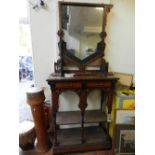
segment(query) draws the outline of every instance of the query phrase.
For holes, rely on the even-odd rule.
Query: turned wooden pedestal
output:
[[[39,88],[34,87],[30,88],[27,92],[27,103],[31,106],[32,116],[33,114],[33,119],[35,124],[35,128],[37,137],[37,144],[36,148],[38,152],[44,152],[48,151],[50,147],[50,143],[49,143],[47,134],[46,129],[44,113],[44,109],[43,106],[45,98],[43,90]]]

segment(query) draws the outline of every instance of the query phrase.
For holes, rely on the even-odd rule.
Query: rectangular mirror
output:
[[[59,56],[60,56],[56,64],[55,65],[55,69],[56,71],[61,73],[61,75],[68,71],[63,69],[66,66],[71,66],[78,67],[80,72],[86,71],[86,69],[90,66],[95,66],[99,67],[101,71],[107,72],[108,68],[108,64],[104,59],[104,52],[106,45],[104,40],[106,36],[105,27],[106,25],[107,15],[113,5],[109,4],[82,3],[72,2],[59,2],[59,29],[58,33],[59,39],[60,39],[58,43],[59,51]]]
[[[102,28],[103,18],[104,8],[102,7],[95,7],[81,6],[63,5],[62,8],[62,13],[61,17],[62,25],[62,29],[64,33],[64,41],[67,42],[67,46],[66,47],[68,52],[81,60],[82,60],[91,55],[97,51],[97,43],[101,41],[100,34],[102,32]]]

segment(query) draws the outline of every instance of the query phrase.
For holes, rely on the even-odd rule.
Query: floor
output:
[[[105,151],[107,152],[103,151],[96,151],[94,152],[88,152],[84,153],[70,154],[64,154],[67,155],[113,155],[111,151]],[[45,153],[40,153],[33,151],[24,151],[24,152],[20,150],[19,153],[19,155],[53,155],[52,150],[52,149],[47,152]]]

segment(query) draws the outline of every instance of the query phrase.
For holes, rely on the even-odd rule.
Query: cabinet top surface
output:
[[[78,73],[74,74],[67,74],[63,77],[62,77],[57,74],[53,73],[48,77],[47,81],[76,81],[89,80],[87,81],[92,80],[114,80],[116,81],[120,78],[115,77],[112,73],[105,74],[107,75],[100,73],[82,73],[76,74]]]

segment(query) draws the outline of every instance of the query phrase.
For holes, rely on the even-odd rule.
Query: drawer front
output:
[[[82,84],[79,82],[60,82],[56,83],[56,88],[59,89],[76,89],[81,88]]]
[[[112,86],[110,85],[112,85],[110,81],[91,81],[87,83],[87,87],[90,88],[108,88]]]

